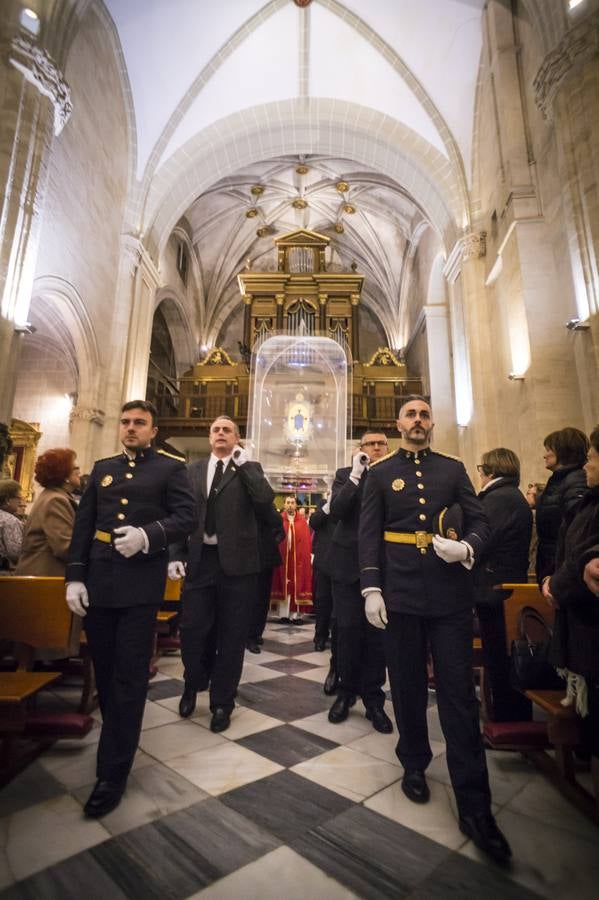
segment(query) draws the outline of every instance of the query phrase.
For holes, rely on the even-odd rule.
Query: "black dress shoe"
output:
[[[279,623],[284,624],[289,624],[291,623],[291,619],[288,617],[284,617],[284,616],[279,618]]]
[[[259,637],[256,639],[256,643],[261,646],[262,644],[263,646],[264,641],[263,637]]]
[[[389,734],[393,732],[393,726],[391,721],[382,707],[372,707],[366,710],[366,718],[371,721],[374,729],[381,733]]]
[[[315,651],[320,652],[324,651],[326,648],[326,642],[323,640],[315,640],[314,644],[315,650]]]
[[[401,785],[404,793],[410,800],[416,803],[426,803],[430,798],[430,792],[425,777],[424,772],[420,770],[405,770]]]
[[[249,652],[256,654],[260,654],[261,652],[260,646],[258,645],[257,641],[247,641],[246,647]]]
[[[186,718],[192,715],[196,706],[196,697],[197,693],[196,690],[186,685],[179,704],[179,713],[181,717]]]
[[[230,713],[222,708],[217,708],[213,713],[210,725],[210,731],[217,733],[226,730],[230,724]]]
[[[84,807],[84,812],[87,817],[96,818],[106,815],[117,807],[120,802],[126,786],[126,781],[114,782],[103,780],[98,780]]]
[[[488,813],[474,816],[465,816],[459,818],[459,826],[462,833],[472,840],[475,845],[499,864],[507,864],[512,854],[511,849],[506,839],[498,827],[492,814]]]
[[[339,694],[329,711],[328,715],[328,719],[331,723],[338,724],[346,720],[348,716],[350,707],[354,705],[356,701],[355,696],[350,696]]]
[[[325,695],[330,696],[334,695],[337,690],[339,681],[337,673],[333,665],[331,665],[328,673],[325,680],[323,688]]]

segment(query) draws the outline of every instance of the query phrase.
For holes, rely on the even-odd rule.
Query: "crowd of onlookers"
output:
[[[520,487],[520,462],[514,451],[499,447],[482,454],[478,470],[481,488],[479,495],[490,523],[491,537],[473,572],[477,616],[494,717],[497,721],[526,720],[532,716],[530,701],[511,686],[503,610],[503,594],[496,585],[531,581],[530,549],[535,550],[534,575],[548,603],[556,607],[552,659],[566,680],[568,694],[584,718],[587,749],[599,756],[599,427],[589,437],[577,428],[567,427],[550,433],[544,440],[544,461],[550,476],[545,486],[529,484],[524,494]],[[27,514],[20,483],[8,478],[0,479],[0,568],[4,574],[48,576],[63,576],[81,487],[75,452],[65,448],[54,448],[38,456],[34,475],[41,488]]]

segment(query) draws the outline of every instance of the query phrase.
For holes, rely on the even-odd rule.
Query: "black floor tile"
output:
[[[364,807],[354,805],[350,809],[289,843],[294,850],[361,897],[369,900],[396,899],[411,896],[412,889],[451,855],[450,850]],[[476,892],[471,895],[471,900],[485,895]]]
[[[281,765],[289,767],[335,748],[338,744],[317,735],[310,733],[291,725],[283,725],[238,740],[237,743]]]
[[[255,709],[264,714],[286,721],[291,721],[312,715],[328,708],[331,702],[330,698],[323,694],[322,685],[292,676],[282,676],[263,682],[239,685],[237,700],[241,705]]]
[[[170,698],[176,696],[180,696],[183,689],[183,681],[178,679],[167,679],[158,681],[154,683],[150,682],[148,689],[147,699],[153,701]]]
[[[410,895],[410,900],[472,900],[472,898],[484,897],[488,900],[539,900],[540,895],[512,880],[503,873],[500,868],[492,864],[486,866],[454,852],[443,864],[433,871]]]
[[[303,671],[307,671],[311,669],[318,668],[316,665],[295,659],[292,657],[263,664],[264,668],[267,668],[287,674],[293,675]]]
[[[0,900],[83,900],[126,900],[130,896],[122,891],[100,864],[96,862],[89,851],[85,851],[28,878],[0,894]]]
[[[300,776],[288,771],[283,771],[220,796],[220,801],[287,843],[354,805],[353,801],[308,781]]]
[[[33,762],[10,782],[0,791],[0,817],[8,816],[26,808],[64,794],[65,790],[64,786],[48,772],[37,762]]]

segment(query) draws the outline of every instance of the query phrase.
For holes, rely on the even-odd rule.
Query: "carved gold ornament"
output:
[[[101,481],[101,486],[103,487],[107,487],[111,485],[113,481],[113,477],[112,476],[108,474],[109,475],[105,475]]]
[[[337,222],[334,226],[334,229],[336,233],[340,234],[344,233],[344,226],[341,222]]]
[[[348,191],[350,186],[348,182],[344,181],[339,181],[336,185],[336,190],[340,193],[344,193]]]
[[[301,175],[305,175],[309,172],[309,168],[306,164],[302,164],[297,166],[295,170],[297,174]]]
[[[292,206],[296,209],[305,209],[308,205],[307,201],[303,198],[299,197],[292,200]]]
[[[264,192],[265,188],[261,185],[255,185],[252,186],[250,190],[252,195],[255,196],[261,196]]]
[[[355,206],[349,203],[345,203],[343,206],[343,211],[347,214],[355,214],[356,210]]]
[[[391,485],[392,489],[397,492],[402,491],[405,487],[405,482],[403,479],[399,478],[393,481]]]
[[[250,218],[254,218],[258,215],[258,211],[257,208],[253,207],[249,208],[246,212],[246,217],[252,219]]]

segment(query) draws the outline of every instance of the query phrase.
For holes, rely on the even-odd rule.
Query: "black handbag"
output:
[[[512,642],[510,662],[510,675],[512,686],[518,691],[533,690],[559,690],[564,688],[565,684],[549,661],[549,654],[552,638],[552,631],[540,612],[532,606],[524,606],[520,612],[519,625],[519,637]],[[536,640],[531,639],[528,629],[531,621],[535,622],[543,635],[542,639]]]

